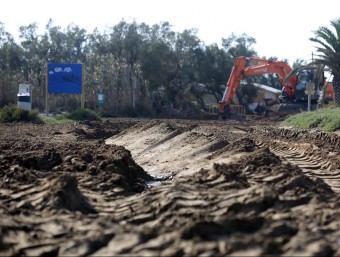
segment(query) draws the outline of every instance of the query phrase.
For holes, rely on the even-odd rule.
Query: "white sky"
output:
[[[198,28],[198,37],[207,44],[215,43],[220,44],[222,37],[227,38],[233,33],[240,35],[244,33],[255,38],[257,42],[254,46],[260,57],[268,57],[275,56],[280,59],[287,58],[291,64],[298,58],[310,61],[312,50],[315,54],[315,45],[308,39],[314,36],[313,31],[322,26],[330,27],[330,20],[340,18],[340,0],[334,0],[218,0],[95,0],[91,1],[85,0],[81,1],[77,0],[14,0],[6,1],[2,0],[0,6],[0,22],[4,22],[6,31],[17,37],[20,26],[26,26],[33,22],[37,22],[42,31],[50,18],[54,21],[54,25],[59,25],[63,28],[73,23],[91,33],[95,27],[102,31],[107,26],[114,26],[123,19],[129,22],[135,20],[139,23],[144,22],[151,25],[167,20],[173,27],[174,31],[181,32],[185,29]]]

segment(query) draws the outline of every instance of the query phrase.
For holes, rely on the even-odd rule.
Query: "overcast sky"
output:
[[[330,21],[340,17],[340,0],[224,0],[100,0],[86,1],[72,0],[11,0],[9,1],[1,1],[0,10],[0,22],[5,23],[5,29],[17,38],[19,26],[26,26],[33,22],[37,22],[42,31],[50,18],[54,21],[54,25],[59,25],[63,28],[73,23],[91,33],[95,27],[101,31],[108,26],[114,26],[123,19],[129,22],[135,20],[139,23],[144,22],[149,25],[167,21],[172,25],[174,31],[180,32],[186,29],[196,28],[198,32],[198,37],[207,44],[215,43],[220,44],[222,37],[227,38],[233,33],[240,35],[244,33],[256,39],[255,50],[259,53],[259,57],[268,57],[275,56],[280,59],[285,58],[289,59],[290,64],[298,58],[310,61],[312,52],[315,51],[315,45],[308,39],[314,36],[313,31],[322,26],[330,27]]]

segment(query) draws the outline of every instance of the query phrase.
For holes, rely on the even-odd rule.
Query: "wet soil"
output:
[[[63,125],[38,125],[26,123],[0,124],[0,256],[7,256],[177,256],[261,256],[265,255],[286,256],[340,256],[340,134],[280,127],[274,120],[250,120],[240,121],[109,119],[104,121],[79,122]]]

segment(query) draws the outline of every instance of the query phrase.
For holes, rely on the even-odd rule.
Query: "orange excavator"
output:
[[[280,105],[279,109],[281,114],[289,113],[293,113],[307,108],[308,92],[307,85],[312,85],[314,89],[311,89],[310,99],[313,104],[316,105],[320,98],[320,92],[325,91],[323,88],[327,88],[328,97],[330,98],[334,97],[334,93],[331,82],[325,86],[324,67],[320,66],[310,65],[303,66],[293,70],[287,63],[257,58],[249,58],[241,56],[236,59],[234,64],[221,101],[219,103],[220,118],[227,119],[232,115],[231,107],[232,100],[236,92],[240,85],[241,80],[245,77],[268,74],[277,74],[280,81],[283,87],[279,99]],[[252,65],[247,66],[248,63]]]

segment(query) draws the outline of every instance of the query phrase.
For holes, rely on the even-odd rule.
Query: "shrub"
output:
[[[19,122],[28,122],[39,123],[43,123],[39,116],[39,113],[35,111],[30,111],[23,109],[22,109],[15,105],[8,105],[1,109],[0,112],[0,123]]]
[[[44,123],[49,124],[64,124],[72,122],[75,122],[71,120],[62,115],[63,116],[41,116],[41,120],[42,119]]]
[[[81,121],[82,120],[100,120],[100,118],[94,111],[87,109],[82,109],[80,108],[71,113],[66,115],[66,118],[73,120]]]

